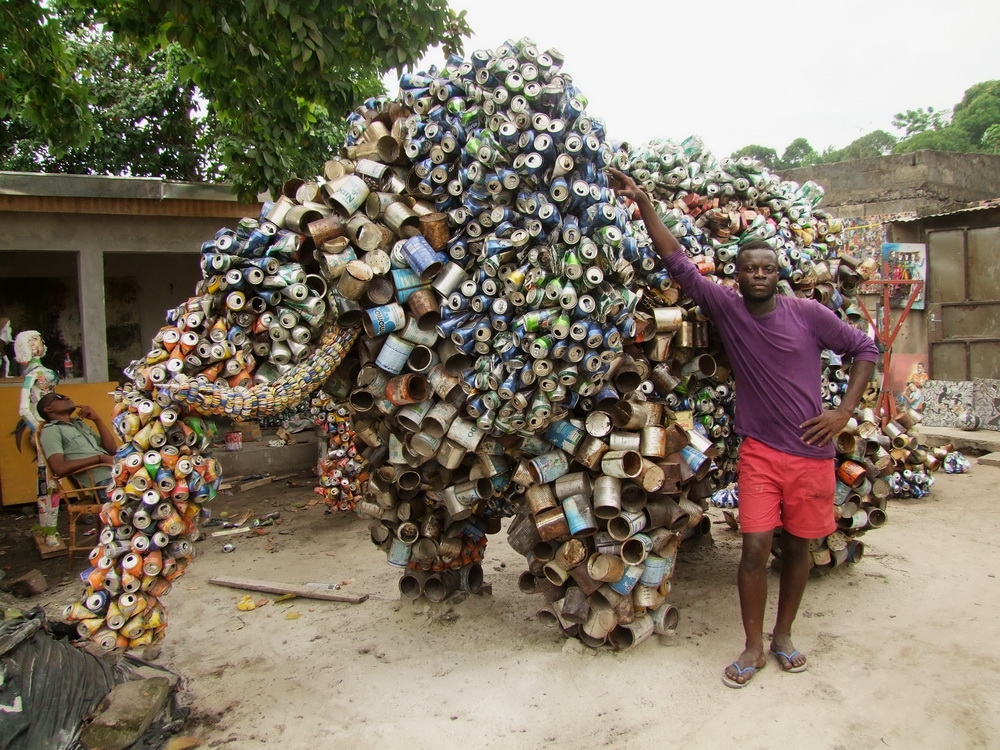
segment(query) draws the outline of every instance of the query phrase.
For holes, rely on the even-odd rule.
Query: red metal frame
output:
[[[866,285],[882,285],[883,325],[881,330],[864,303],[859,299],[859,305],[863,313],[875,332],[876,340],[883,352],[883,366],[881,386],[875,411],[881,418],[883,427],[896,416],[896,406],[889,385],[889,377],[892,349],[893,344],[903,323],[924,286],[924,280],[895,280],[885,278],[862,282]],[[909,298],[894,326],[891,321],[890,288],[907,285],[912,286]],[[888,277],[889,270],[887,261],[883,261],[882,272],[883,277]]]

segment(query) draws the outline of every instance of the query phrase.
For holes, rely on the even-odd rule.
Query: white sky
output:
[[[476,49],[494,49],[507,39],[532,38],[542,50],[553,46],[566,56],[564,69],[589,99],[588,113],[605,119],[611,139],[641,142],[653,137],[681,138],[698,133],[716,156],[723,156],[754,142],[781,151],[796,137],[805,137],[815,149],[840,148],[875,128],[895,133],[890,123],[895,112],[929,106],[941,109],[953,107],[973,83],[1000,78],[1000,3],[995,0],[908,0],[807,0],[757,3],[748,1],[682,2],[639,0],[630,3],[534,0],[448,0],[453,10],[464,10],[475,35],[466,42],[465,55]],[[444,61],[440,51],[427,56],[424,66]],[[396,93],[395,77],[386,80],[390,93]]]

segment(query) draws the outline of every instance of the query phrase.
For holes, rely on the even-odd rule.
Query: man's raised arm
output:
[[[670,255],[681,248],[679,242],[666,226],[656,212],[651,200],[644,190],[639,187],[631,177],[614,168],[608,168],[607,172],[611,180],[611,187],[619,194],[635,202],[639,208],[641,216],[654,247],[656,251],[664,261]]]
[[[662,260],[671,278],[708,313],[712,314],[726,294],[722,287],[706,279],[683,251],[681,245],[656,212],[651,199],[635,182],[632,178],[616,169],[608,168],[608,172],[612,188],[620,195],[629,198],[637,204],[642,218],[655,250]]]

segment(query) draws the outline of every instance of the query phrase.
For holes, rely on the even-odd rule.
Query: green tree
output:
[[[300,151],[312,142],[312,130],[325,112],[348,113],[367,93],[371,78],[416,62],[431,45],[444,42],[447,51],[459,47],[462,34],[469,32],[463,16],[450,10],[445,0],[370,0],[348,3],[317,0],[163,0],[129,3],[112,0],[94,0],[95,16],[117,35],[134,40],[145,50],[176,42],[190,57],[180,73],[199,87],[232,140],[221,150],[229,179],[239,186],[243,197],[278,186],[294,169]],[[83,0],[67,0],[79,5]]]
[[[901,142],[894,147],[893,153],[908,153],[920,150],[930,150],[960,152],[967,152],[975,150],[975,145],[969,138],[966,132],[957,127],[951,126],[936,131],[932,130],[917,134]]]
[[[45,130],[23,116],[0,122],[0,169],[64,173],[158,176],[174,179],[197,180],[208,178],[204,141],[208,131],[207,118],[198,116],[195,85],[180,81],[177,69],[186,56],[174,45],[143,56],[132,46],[117,43],[110,34],[92,28],[66,37],[67,51],[91,72],[85,80],[96,137],[87,146],[58,151],[49,148]]]
[[[816,152],[806,139],[801,137],[794,140],[787,146],[776,166],[780,169],[787,169],[807,166],[816,162],[818,156]]]
[[[981,142],[988,152],[994,154],[1000,154],[1000,124],[994,124],[987,129],[983,135]]]
[[[945,111],[937,111],[932,107],[913,109],[895,115],[892,121],[893,127],[904,132],[904,139],[928,131],[938,131],[949,125],[949,113]]]
[[[223,153],[242,147],[237,135],[227,132],[192,83],[181,82],[179,68],[188,58],[174,43],[144,56],[132,45],[117,43],[110,33],[91,28],[67,36],[67,50],[91,72],[85,79],[96,135],[89,145],[56,152],[49,147],[44,131],[22,117],[0,121],[0,169],[75,174],[102,174],[163,177],[169,179],[215,181],[227,178]],[[302,175],[314,174],[325,159],[340,149],[346,133],[346,121],[340,113],[332,115],[323,107],[317,107],[317,121],[300,147],[292,155],[291,170]],[[372,79],[363,84],[368,95],[382,94],[381,80]]]
[[[895,137],[883,130],[877,130],[862,136],[843,148],[837,150],[831,146],[827,147],[821,154],[817,154],[813,163],[823,164],[882,156],[891,153],[897,141]]]
[[[83,145],[92,136],[93,123],[85,80],[88,74],[65,43],[63,18],[32,0],[4,0],[0,5],[0,120],[20,119],[38,129],[56,149]]]
[[[816,156],[814,163],[820,164],[837,162],[842,160],[843,149],[835,149],[832,145],[826,147],[821,153]]]
[[[991,126],[1000,124],[1000,81],[986,81],[974,85],[967,90],[962,100],[952,108],[954,112],[951,123],[939,129],[919,132],[900,142],[894,149],[894,153],[904,153],[926,149],[963,152],[979,151],[989,147],[989,143],[983,138]]]
[[[983,135],[990,126],[1000,123],[1000,80],[995,80],[978,83],[968,89],[960,102],[955,105],[952,126],[960,129],[967,135],[970,142],[974,144],[980,143]]]
[[[22,35],[16,49],[5,45],[1,73],[16,79],[19,90],[41,92],[61,103],[72,93],[84,101],[79,74],[39,77],[34,67],[10,64],[8,51],[43,49],[63,64],[71,58],[62,37],[53,31],[57,10],[72,10],[71,22],[77,27],[101,23],[122,43],[134,43],[143,55],[175,44],[185,57],[177,71],[181,82],[198,86],[223,133],[215,147],[226,167],[226,178],[235,183],[243,199],[276,186],[296,168],[302,154],[317,142],[317,131],[330,122],[330,114],[344,115],[372,91],[372,83],[384,73],[416,62],[429,47],[443,43],[446,52],[457,49],[469,30],[463,13],[454,13],[444,0],[367,0],[363,3],[314,0],[155,0],[128,3],[117,0],[51,0],[45,3],[14,0],[2,6],[5,26],[17,27]],[[58,130],[46,134],[53,154],[79,142],[67,143]],[[91,138],[96,130],[88,123],[86,107],[80,107],[79,130]],[[20,112],[20,96],[6,96],[6,118]]]
[[[749,156],[760,161],[763,165],[769,169],[775,169],[778,162],[777,150],[756,144],[750,144],[733,153],[731,157],[735,159],[745,156]]]
[[[884,130],[877,130],[860,137],[841,150],[839,160],[843,161],[875,157],[890,154],[897,142],[896,138]]]

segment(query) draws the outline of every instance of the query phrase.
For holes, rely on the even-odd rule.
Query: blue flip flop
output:
[[[800,651],[796,650],[789,655],[782,651],[776,651],[772,650],[771,653],[778,657],[784,657],[790,665],[795,655],[800,655]],[[804,671],[808,668],[808,663],[805,663],[797,667],[784,668],[782,665],[782,671],[790,673],[800,673]],[[779,661],[779,667],[781,664],[780,659]]]
[[[740,689],[746,687],[757,673],[767,665],[765,664],[758,668],[750,666],[744,668],[740,668],[738,662],[733,662],[731,666],[737,668],[738,676],[742,676],[745,672],[751,672],[750,676],[745,682],[741,683],[729,677],[724,670],[722,677],[723,683],[728,687],[736,689]]]

